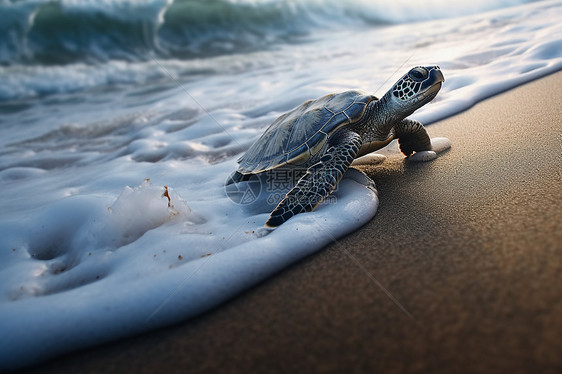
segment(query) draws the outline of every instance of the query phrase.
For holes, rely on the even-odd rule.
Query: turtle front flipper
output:
[[[422,162],[434,160],[437,156],[437,154],[451,148],[451,142],[446,138],[430,138],[422,124],[416,120],[404,119],[394,128],[394,134],[398,139],[399,145],[402,152],[407,156],[410,161],[417,162]]]
[[[308,168],[307,172],[287,194],[271,214],[265,226],[272,227],[277,227],[295,215],[302,212],[311,212],[326,197],[333,191],[354,159],[362,143],[361,138],[357,133],[350,131],[341,131],[330,138],[330,146],[319,162]]]
[[[394,132],[395,138],[398,138],[400,149],[407,157],[411,155],[415,152],[426,151],[431,151],[432,147],[430,138],[425,128],[419,121],[408,119],[404,119],[397,124],[394,128]]]

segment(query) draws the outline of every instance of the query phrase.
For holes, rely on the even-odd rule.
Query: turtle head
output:
[[[396,82],[386,95],[390,101],[392,108],[403,118],[408,116],[421,107],[432,100],[437,94],[445,80],[439,66],[418,66],[413,68],[406,74]]]

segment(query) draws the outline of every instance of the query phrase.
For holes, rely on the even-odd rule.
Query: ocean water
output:
[[[206,311],[368,222],[375,215],[378,203],[376,187],[360,173],[349,171],[334,196],[312,213],[300,214],[272,232],[263,226],[275,202],[264,183],[244,190],[225,189],[224,182],[237,165],[236,160],[277,116],[308,99],[348,89],[359,89],[381,96],[412,66],[439,64],[447,80],[436,99],[411,116],[427,124],[459,112],[492,95],[562,69],[562,1],[426,1],[422,7],[411,1],[356,1],[353,6],[337,0],[285,1],[251,0],[179,1],[0,0],[0,297],[0,369],[26,366],[68,352],[185,320]],[[379,154],[398,153],[396,143]],[[371,161],[384,162],[384,157],[373,155]],[[446,140],[434,139],[435,144],[446,146]]]

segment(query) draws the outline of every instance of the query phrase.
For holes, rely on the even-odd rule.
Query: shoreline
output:
[[[562,348],[562,291],[557,288],[562,270],[561,157],[562,71],[485,99],[466,111],[428,126],[431,137],[448,137],[454,146],[430,164],[407,164],[400,158],[390,158],[384,164],[363,168],[376,182],[381,203],[373,220],[360,229],[200,317],[169,327],[62,357],[26,370],[37,374],[66,371],[97,372],[158,372],[182,369],[191,372],[219,371],[232,372],[264,371],[273,372],[352,371],[363,372],[467,372],[554,372],[562,367],[558,353]]]

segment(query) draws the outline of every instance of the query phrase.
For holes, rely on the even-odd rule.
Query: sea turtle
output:
[[[238,161],[239,167],[228,179],[227,184],[236,183],[248,180],[254,175],[287,165],[297,165],[308,169],[272,212],[266,224],[269,227],[277,227],[298,213],[311,211],[333,191],[354,159],[381,148],[397,137],[401,151],[408,157],[415,152],[427,151],[431,153],[432,145],[426,130],[420,122],[406,118],[416,110],[432,100],[441,88],[444,77],[438,66],[417,66],[401,77],[381,99],[360,91],[353,90],[327,95],[315,100],[309,100],[277,118]]]

